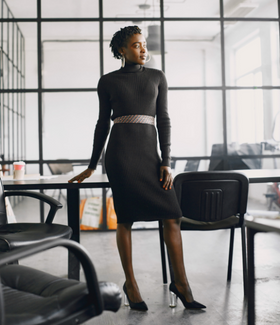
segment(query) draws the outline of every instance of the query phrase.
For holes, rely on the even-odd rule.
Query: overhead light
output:
[[[148,28],[148,36],[146,40],[147,42],[147,47],[150,54],[159,54],[161,53],[160,38],[160,26],[158,25],[149,25]]]
[[[142,4],[138,5],[139,9],[143,10],[147,10],[150,9],[151,6],[148,4]]]

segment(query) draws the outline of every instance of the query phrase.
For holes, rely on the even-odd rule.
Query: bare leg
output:
[[[143,301],[141,297],[137,283],[134,274],[132,263],[132,248],[131,231],[132,223],[127,223],[123,224],[118,224],[116,233],[117,239],[117,243],[118,249],[122,264],[123,269],[125,274],[127,294],[132,302],[137,303]]]
[[[180,219],[170,219],[168,220],[163,220],[164,227],[163,232],[165,243],[166,243],[171,262],[173,268],[175,281],[176,286],[179,292],[183,294],[188,302],[192,302],[193,298],[190,286],[188,282],[185,270],[183,258],[183,252],[181,235],[180,226]]]

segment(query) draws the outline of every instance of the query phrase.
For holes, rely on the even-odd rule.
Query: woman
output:
[[[186,308],[205,308],[205,306],[194,301],[184,268],[180,225],[181,211],[173,188],[170,164],[170,121],[167,108],[167,83],[163,72],[159,70],[144,68],[147,57],[146,41],[138,26],[130,26],[122,29],[114,34],[110,46],[115,58],[122,60],[122,68],[101,77],[98,86],[98,92],[100,105],[99,118],[95,128],[93,151],[89,166],[84,172],[73,178],[69,182],[75,181],[82,182],[85,178],[90,177],[95,170],[103,149],[110,127],[110,118],[114,121],[105,156],[105,166],[112,190],[115,208],[118,222],[117,231],[117,244],[126,280],[123,287],[131,309],[147,310],[148,308],[141,296],[134,274],[132,264],[131,237],[131,228],[134,221],[152,221],[162,219],[164,226],[164,237],[174,270],[175,280],[170,286],[170,291],[179,297]],[[157,150],[157,133],[154,125],[155,116],[161,152],[161,159]]]

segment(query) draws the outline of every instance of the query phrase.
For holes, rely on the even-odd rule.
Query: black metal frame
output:
[[[0,98],[0,151],[3,156],[5,161],[9,161],[24,160],[26,156],[26,141],[25,118],[25,92],[23,91],[25,88],[25,39],[16,21],[15,21],[12,13],[7,5],[5,0],[1,0],[1,28],[0,57],[0,87],[1,91]],[[4,8],[7,13],[7,18],[10,22],[4,25],[3,18]],[[10,89],[17,89],[17,92],[6,92]]]
[[[11,87],[6,87],[3,82],[3,78],[1,77],[0,97],[1,103],[1,132],[0,151],[5,152],[3,137],[5,131],[4,118],[5,96],[9,98],[11,96],[12,100],[8,100],[8,106],[14,117],[14,127],[18,127],[20,122],[24,133],[16,139],[9,139],[13,144],[9,154],[5,156],[5,163],[10,164],[14,161],[20,159],[24,159],[27,164],[38,164],[40,174],[43,174],[43,164],[54,162],[43,158],[42,119],[42,94],[46,92],[96,92],[97,88],[43,88],[42,81],[42,69],[41,26],[42,22],[99,22],[100,66],[100,76],[104,74],[104,69],[103,26],[105,22],[126,21],[149,21],[160,22],[161,34],[161,58],[162,70],[165,71],[165,58],[164,23],[170,21],[215,21],[220,22],[221,44],[221,78],[222,82],[221,86],[213,87],[170,87],[169,91],[178,90],[217,90],[222,92],[223,114],[223,134],[224,150],[223,155],[214,158],[221,159],[226,163],[229,158],[227,154],[227,138],[226,93],[228,90],[249,89],[280,89],[280,86],[246,87],[242,87],[226,86],[225,65],[224,21],[249,21],[276,22],[280,23],[280,0],[278,0],[278,18],[232,18],[224,17],[224,11],[223,0],[219,0],[220,8],[220,17],[215,18],[199,17],[164,17],[164,0],[159,0],[160,10],[160,15],[156,18],[141,17],[137,18],[133,17],[117,18],[104,17],[103,12],[103,0],[99,0],[99,17],[95,18],[42,18],[41,13],[41,0],[37,0],[37,18],[15,18],[9,9],[5,0],[0,0],[2,8],[6,5],[8,14],[7,17],[3,17],[3,10],[0,19],[2,29],[1,40],[1,49],[3,49],[3,24],[8,22],[8,28],[12,23],[13,29],[12,34],[16,27],[22,40],[22,57],[16,59],[12,53],[12,56],[9,60],[13,62],[17,59],[20,65],[12,65],[18,72],[18,77],[16,81],[12,79]],[[24,44],[24,38],[17,24],[19,22],[33,22],[37,23],[37,50],[38,72],[38,88],[34,89],[30,89],[25,88]],[[25,108],[25,93],[38,93],[38,118],[39,160],[25,160],[26,145],[26,141],[24,124]],[[191,156],[189,157],[176,157],[177,160],[183,159],[194,160],[208,160],[211,156],[205,156],[195,157]],[[72,159],[71,163],[82,163],[86,164],[90,161],[86,159]],[[260,156],[243,156],[240,158],[271,158],[271,155],[262,155]],[[10,57],[11,54],[2,52],[0,56],[1,62],[0,69],[3,70],[3,55]],[[280,154],[272,156],[280,159]],[[17,142],[17,150],[15,151],[15,142]],[[235,159],[232,155],[229,159]],[[15,108],[21,107],[16,111]],[[7,31],[9,34],[9,27]]]
[[[42,135],[43,131],[42,122],[43,118],[42,109],[42,94],[48,92],[96,92],[97,88],[43,88],[42,81],[42,51],[41,24],[45,22],[99,22],[99,36],[100,76],[104,75],[104,50],[103,46],[104,40],[103,31],[104,23],[108,22],[143,21],[151,21],[160,23],[161,35],[161,60],[162,70],[165,71],[165,22],[178,21],[213,21],[220,22],[221,46],[221,78],[222,82],[221,86],[213,87],[170,87],[168,91],[179,90],[214,90],[221,91],[222,96],[223,114],[223,155],[214,157],[222,160],[226,169],[228,159],[237,159],[233,156],[228,157],[227,150],[227,113],[226,93],[228,90],[249,89],[280,89],[280,86],[246,87],[226,86],[225,57],[224,30],[224,23],[227,21],[248,21],[271,22],[277,22],[280,30],[280,0],[278,0],[278,18],[232,18],[224,17],[224,11],[223,0],[219,0],[220,12],[220,17],[176,17],[172,18],[168,17],[164,17],[164,4],[165,0],[159,0],[160,10],[160,15],[156,18],[138,17],[140,18],[130,17],[121,18],[111,17],[104,17],[103,12],[103,0],[99,0],[99,16],[96,18],[42,18],[41,11],[41,0],[37,0],[37,18],[14,18],[10,10],[7,17],[3,17],[3,9],[0,19],[3,34],[3,25],[6,23],[16,26],[18,22],[32,22],[37,24],[37,50],[38,78],[38,88],[33,89],[25,87],[24,44],[24,39],[21,33],[22,40],[23,53],[20,59],[21,64],[18,72],[21,79],[13,82],[11,87],[4,87],[2,79],[0,90],[1,109],[0,122],[1,128],[0,155],[3,150],[3,145],[4,123],[3,119],[4,101],[5,96],[12,96],[11,109],[13,116],[22,118],[22,129],[24,129],[24,134],[21,138],[21,152],[12,152],[7,156],[5,156],[5,163],[10,164],[15,160],[24,159],[27,164],[38,164],[40,174],[43,174],[43,168],[44,164],[55,162],[52,160],[44,159],[43,152],[43,139]],[[24,123],[25,105],[25,93],[34,93],[38,94],[38,118],[39,160],[25,160],[25,154],[26,140],[25,134]],[[177,160],[183,159],[192,160],[209,160],[211,156],[205,156],[195,157],[191,156],[189,157],[176,157]],[[237,158],[280,158],[280,154],[276,155],[244,156]],[[73,159],[66,162],[87,164],[90,159]],[[21,108],[20,111],[15,111],[15,100]],[[2,7],[7,5],[5,0],[0,0]],[[3,37],[1,37],[1,47],[3,50]],[[100,163],[103,165],[104,157],[103,155]],[[105,202],[105,188],[104,190],[104,204]],[[65,163],[62,159],[60,163]],[[102,171],[105,172],[104,165]],[[0,68],[2,68],[2,62]],[[20,124],[14,124],[15,126]]]

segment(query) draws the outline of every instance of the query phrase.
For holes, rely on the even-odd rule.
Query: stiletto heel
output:
[[[171,282],[170,286],[169,287],[170,293],[173,293],[176,297],[176,298],[178,297],[181,301],[186,309],[201,309],[206,308],[206,306],[194,300],[190,303],[186,301],[186,299],[183,294],[180,293],[177,288],[174,282]],[[174,308],[176,306],[171,306],[171,302],[169,306]],[[171,298],[171,295],[170,296]]]
[[[124,294],[124,304],[125,306],[129,306],[129,302],[126,294]]]
[[[144,301],[137,303],[133,303],[135,302],[130,301],[129,296],[127,294],[126,285],[124,282],[123,289],[123,290],[125,294],[124,299],[124,305],[126,306],[130,306],[131,309],[133,309],[141,311],[146,311],[149,309]]]
[[[171,290],[170,293],[170,302],[169,307],[174,308],[177,306],[177,297]]]

